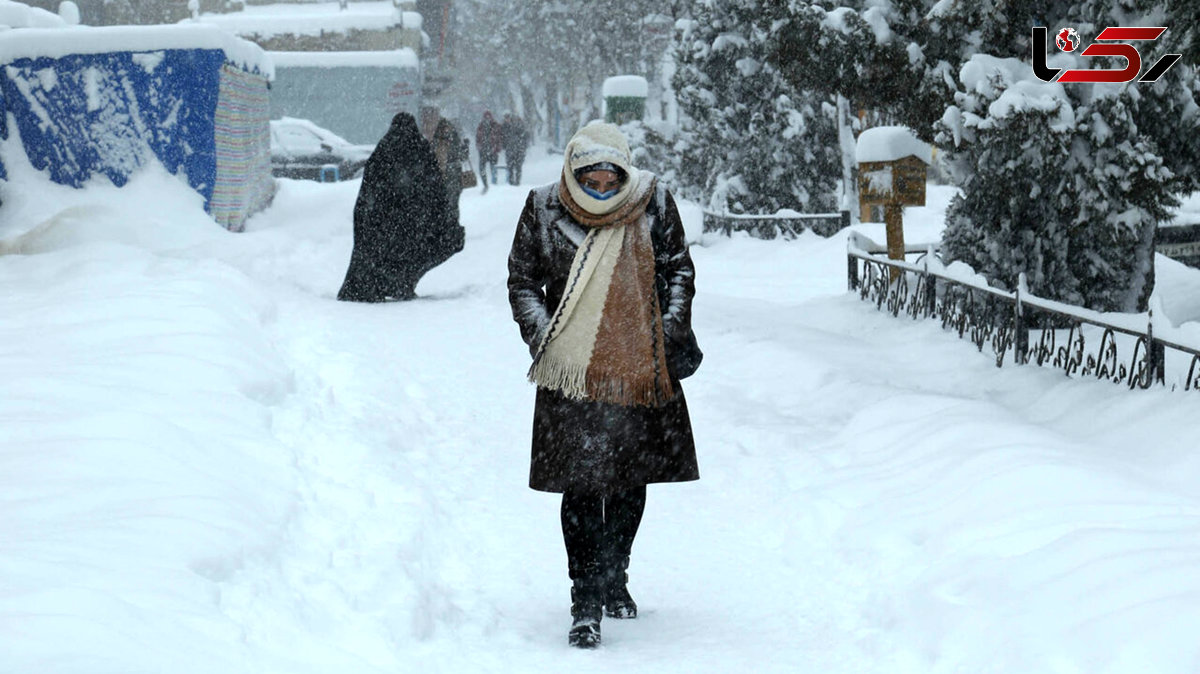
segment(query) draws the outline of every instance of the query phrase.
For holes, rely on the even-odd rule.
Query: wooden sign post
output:
[[[872,206],[882,207],[886,233],[889,259],[903,260],[905,250],[902,215],[904,206],[925,206],[927,166],[931,163],[932,153],[930,146],[920,141],[906,127],[878,127],[862,131],[857,141],[856,158],[859,167],[858,182],[860,201],[860,221],[873,222]],[[899,270],[892,268],[891,280],[898,278]]]

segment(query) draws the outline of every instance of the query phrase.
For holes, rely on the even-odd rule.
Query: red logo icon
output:
[[[1056,36],[1056,44],[1061,51],[1068,52],[1072,52],[1078,47],[1080,39],[1077,32],[1074,28],[1064,28],[1059,31]]]
[[[1036,76],[1046,82],[1057,81],[1061,83],[1123,83],[1133,81],[1136,77],[1138,82],[1155,82],[1181,58],[1181,54],[1166,54],[1153,65],[1145,74],[1138,78],[1142,65],[1140,52],[1129,42],[1156,40],[1166,31],[1166,27],[1108,27],[1095,37],[1096,41],[1079,53],[1084,57],[1113,56],[1124,58],[1126,65],[1122,70],[1103,69],[1064,69],[1047,67],[1046,46],[1047,28],[1034,26],[1032,50],[1033,69]],[[1081,41],[1074,28],[1063,28],[1055,35],[1056,45],[1064,52],[1074,51]],[[1113,42],[1113,44],[1100,44],[1100,42]]]

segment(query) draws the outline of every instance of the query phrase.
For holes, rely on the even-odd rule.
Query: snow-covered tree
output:
[[[832,97],[815,95],[792,87],[769,60],[770,16],[779,10],[779,3],[756,0],[703,0],[694,5],[692,19],[678,37],[674,86],[680,109],[680,131],[674,148],[680,161],[676,173],[682,193],[704,201],[711,207],[737,213],[771,213],[783,208],[811,211],[827,211],[836,208],[836,184],[841,172]]]
[[[1035,293],[1101,310],[1143,311],[1153,286],[1153,235],[1158,222],[1166,218],[1176,195],[1200,188],[1200,111],[1195,102],[1196,68],[1181,62],[1158,82],[1117,85],[1051,84],[1034,78],[1030,60],[1031,26],[1047,26],[1049,34],[1071,26],[1087,41],[1106,26],[1169,26],[1167,37],[1152,45],[1139,43],[1146,69],[1166,52],[1195,54],[1195,28],[1180,20],[1196,14],[1194,2],[1141,0],[1012,0],[984,4],[951,0],[872,0],[836,6],[793,1],[775,33],[774,59],[795,86],[824,87],[913,128],[921,137],[937,140],[953,164],[957,183],[964,191],[948,211],[943,250],[950,259],[967,261],[996,284],[1012,288],[1020,271],[1026,272]],[[1052,41],[1049,47],[1054,68],[1120,68],[1121,60],[1058,55]]]
[[[1167,187],[1170,174],[1150,143],[1139,135],[1125,96],[1098,87],[1082,102],[1067,84],[1046,84],[1033,77],[1026,62],[979,55],[963,68],[962,82],[966,89],[948,111],[942,126],[952,169],[963,190],[948,210],[942,250],[948,259],[965,261],[1000,287],[1016,288],[1018,273],[1025,272],[1033,293],[1103,311],[1135,311],[1144,307],[1153,284],[1152,246],[1155,228],[1173,202]]]
[[[1186,63],[1193,66],[1200,65],[1200,4],[1192,0],[1170,0],[1170,15],[1174,22],[1172,29],[1176,33],[1174,42],[1179,48],[1176,53],[1181,53]]]
[[[1168,218],[1178,193],[1195,189],[1200,113],[1195,104],[1191,66],[1180,65],[1159,83],[1097,84],[1047,83],[1033,77],[1029,62],[1007,53],[1000,58],[975,55],[960,71],[961,91],[943,119],[941,137],[964,190],[948,211],[943,247],[948,258],[966,261],[997,284],[1012,288],[1020,271],[1027,273],[1033,293],[1099,310],[1136,312],[1145,310],[1154,282],[1153,250],[1156,225]],[[1077,27],[1080,35],[1095,35],[1105,26],[1171,25],[1170,17],[1159,4],[1136,0],[1116,3],[1085,2],[1085,6],[1040,6],[1052,34],[1061,26]],[[1076,68],[1119,67],[1122,63],[1059,53],[1051,43],[1051,67]],[[1148,69],[1157,51],[1144,48]],[[1095,18],[1086,24],[1078,19],[1081,15]]]
[[[927,62],[934,63],[924,52],[922,45],[928,45],[928,24],[922,20],[925,13],[920,0],[908,0],[891,3],[856,0],[822,4],[790,0],[777,16],[763,18],[771,21],[769,58],[792,85],[801,89],[845,97],[856,110],[867,110],[888,116],[890,122],[907,124],[925,140],[932,139],[932,125],[950,99],[950,94],[932,95],[926,88],[939,82],[927,72]],[[941,70],[949,70],[943,62]]]
[[[663,12],[680,11],[681,2],[668,3],[652,0],[550,0],[532,3],[524,0],[461,0],[457,7],[457,32],[460,42],[455,85],[450,95],[457,99],[503,110],[512,96],[524,100],[528,117],[534,101],[542,101],[551,106],[563,105],[563,114],[578,113],[581,119],[566,119],[568,136],[579,122],[601,116],[601,85],[610,76],[628,74],[640,75],[654,81],[668,39],[659,35],[663,24],[670,25],[675,18]],[[549,121],[551,110],[542,110],[543,121]]]

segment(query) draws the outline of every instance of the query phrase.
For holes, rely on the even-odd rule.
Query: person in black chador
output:
[[[338,294],[338,300],[369,302],[414,299],[416,284],[422,276],[463,248],[464,229],[449,220],[446,190],[433,149],[421,136],[413,115],[402,112],[394,116],[390,127],[367,162],[354,212],[354,247],[345,280]]]

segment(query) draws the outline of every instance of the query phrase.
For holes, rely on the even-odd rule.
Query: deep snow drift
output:
[[[1191,673],[1200,668],[1200,512],[1194,394],[1067,379],[1053,369],[994,367],[990,358],[931,323],[884,316],[845,292],[845,235],[772,242],[700,236],[697,208],[683,205],[697,268],[695,327],[707,359],[686,383],[701,463],[701,482],[653,487],[629,575],[643,613],[635,622],[604,621],[604,648],[578,653],[566,647],[568,588],[555,497],[525,488],[533,391],[523,377],[529,362],[505,300],[506,255],[527,187],[468,191],[462,201],[466,250],[425,278],[412,302],[361,306],[334,301],[351,249],[350,211],[358,185],[283,181],[273,206],[235,236],[205,217],[197,196],[173,178],[150,169],[121,190],[98,185],[79,191],[48,185],[10,153],[0,233],[8,252],[0,257],[0,370],[0,673],[151,673],[537,672],[554,668],[580,672]],[[932,186],[930,207],[905,212],[909,242],[936,240],[949,190]],[[1168,303],[1198,284],[1196,272],[1160,258],[1160,292]],[[526,171],[533,182],[555,179],[559,160],[535,153]],[[856,228],[881,241],[882,224]]]

